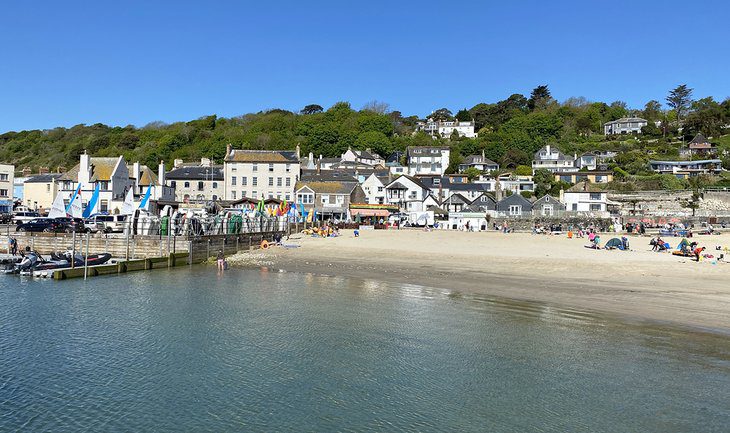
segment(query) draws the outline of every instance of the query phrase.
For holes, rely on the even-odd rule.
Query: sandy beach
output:
[[[300,246],[296,248],[273,247],[268,250],[241,254],[230,259],[235,264],[264,265],[291,271],[308,272],[415,284],[463,292],[549,303],[565,307],[617,314],[630,317],[730,332],[730,264],[707,259],[697,263],[689,259],[651,251],[648,237],[630,237],[631,251],[590,250],[584,247],[588,239],[569,239],[565,236],[535,235],[524,233],[505,234],[494,232],[471,233],[451,231],[388,230],[384,231],[363,231],[357,239],[351,231],[343,231],[341,237],[323,239],[297,234],[283,243]],[[716,236],[695,236],[694,240],[707,247],[707,253],[718,256],[715,246],[730,246],[730,234]],[[674,246],[680,239],[667,239]],[[603,234],[604,242],[612,236]]]

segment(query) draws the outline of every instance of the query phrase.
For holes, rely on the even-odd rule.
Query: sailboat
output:
[[[88,218],[96,213],[99,205],[99,200],[100,188],[99,183],[96,183],[94,192],[91,198],[83,212],[83,218]]]
[[[74,218],[82,218],[82,211],[80,189],[81,191],[81,184],[80,182],[70,201],[66,209],[66,214]]]
[[[61,193],[59,192],[56,196],[52,204],[52,206],[48,215],[49,218],[53,218],[66,217],[67,215],[66,211],[66,207]]]
[[[121,214],[126,215],[130,215],[134,214],[135,210],[134,200],[133,193],[133,189],[134,188],[130,187],[125,197],[121,210]]]

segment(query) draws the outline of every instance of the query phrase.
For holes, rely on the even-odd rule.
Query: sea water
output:
[[[730,431],[730,336],[636,322],[550,306],[469,295],[442,289],[266,270],[230,270],[220,274],[210,267],[200,266],[83,280],[37,281],[5,275],[0,278],[0,432],[164,431],[358,431],[623,432]]]

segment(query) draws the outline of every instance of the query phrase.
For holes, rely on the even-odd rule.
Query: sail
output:
[[[91,198],[83,212],[83,217],[88,218],[97,212],[98,204],[99,206],[99,201],[100,187],[98,181],[95,185],[95,189],[93,194]]]
[[[148,212],[149,208],[149,200],[151,196],[152,185],[149,185],[147,190],[142,200],[139,205],[139,209],[147,210]]]
[[[82,200],[80,192],[81,188],[81,184],[80,182],[77,188],[70,200],[69,204],[66,209],[66,213],[71,215],[71,217],[76,218],[82,218],[83,211],[82,210],[82,206],[81,202]]]
[[[67,216],[66,211],[65,205],[63,199],[62,194],[59,192],[56,196],[53,202],[52,206],[48,215],[49,218],[54,218],[65,217]]]
[[[133,189],[134,188],[130,187],[125,197],[121,210],[121,214],[126,215],[130,215],[134,213],[135,209],[133,194]]]

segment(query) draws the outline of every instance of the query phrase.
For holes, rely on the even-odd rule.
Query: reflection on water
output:
[[[544,305],[415,286],[268,270],[234,270],[219,274],[207,267],[194,268],[61,282],[0,279],[0,431],[556,431],[727,431],[730,419],[730,338],[726,335],[695,332]]]

